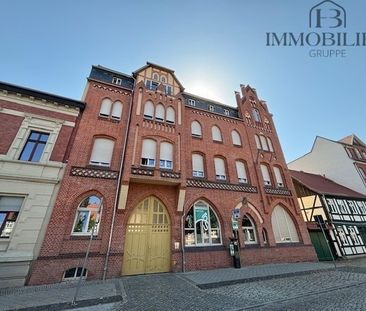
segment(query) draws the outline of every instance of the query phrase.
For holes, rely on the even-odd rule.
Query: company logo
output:
[[[342,27],[346,28],[346,13],[345,9],[341,6],[330,0],[326,0],[314,6],[310,9],[309,16],[309,28],[324,28],[322,27],[335,28]]]
[[[345,31],[347,19],[346,9],[331,0],[325,0],[315,5],[309,10],[308,23],[310,30],[309,32],[301,32],[297,33],[291,32],[284,32],[280,33],[274,32],[266,32],[266,46],[273,47],[310,47],[309,54],[310,57],[346,57],[348,50],[352,47],[366,47],[366,32],[358,32],[350,33]]]

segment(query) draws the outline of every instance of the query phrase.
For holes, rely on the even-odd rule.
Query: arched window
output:
[[[270,138],[268,137],[267,136],[268,147],[269,145],[269,149],[272,153],[274,151],[272,142]]]
[[[264,181],[264,185],[266,186],[270,186],[272,185],[270,176],[268,166],[264,164],[262,164],[260,165],[262,176]]]
[[[173,108],[172,107],[168,107],[167,110],[166,122],[169,123],[173,123],[171,124],[175,123],[175,112]]]
[[[242,222],[242,226],[244,237],[244,243],[247,244],[256,244],[258,243],[257,239],[256,230],[254,223],[247,215],[244,215]]]
[[[96,195],[92,195],[84,199],[79,205],[77,209],[76,215],[72,232],[73,235],[91,235],[94,227],[94,235],[98,234],[99,225],[99,221],[101,209],[102,202],[100,198]]]
[[[252,110],[253,117],[256,122],[262,122],[260,114],[258,109],[254,108]]]
[[[113,103],[111,118],[113,119],[120,120],[121,118],[123,107],[122,103],[119,101],[117,101]]]
[[[111,111],[112,101],[110,99],[106,98],[102,100],[101,106],[100,110],[99,115],[103,117],[109,117]]]
[[[166,142],[162,142],[160,145],[160,168],[169,169],[173,169],[173,145],[170,143]]]
[[[144,139],[142,145],[141,164],[141,165],[153,167],[155,166],[156,152],[156,141],[151,139]]]
[[[75,280],[80,278],[82,274],[83,274],[82,278],[85,279],[87,278],[87,270],[85,267],[83,271],[83,268],[81,267],[77,267],[69,269],[68,270],[64,272],[63,279],[63,281],[70,281]]]
[[[114,143],[114,141],[110,139],[104,138],[95,138],[94,143],[90,159],[90,164],[94,165],[105,166],[110,166],[113,153]]]
[[[202,155],[198,154],[192,154],[192,176],[195,177],[204,177],[204,160]]]
[[[185,246],[197,246],[218,245],[222,244],[221,239],[221,235],[220,226],[218,218],[213,210],[206,202],[202,201],[197,201],[189,211],[186,216],[185,221],[185,227],[184,231],[185,237]]]
[[[191,124],[191,132],[192,136],[197,137],[202,137],[202,131],[200,123],[197,121],[193,121]]]
[[[154,113],[154,106],[152,102],[151,101],[147,101],[144,106],[144,118],[151,119],[153,119]]]
[[[233,145],[240,146],[242,145],[241,140],[240,134],[235,130],[234,129],[231,133]]]
[[[276,181],[277,188],[278,187],[283,187],[285,186],[283,180],[282,175],[282,171],[279,167],[275,166],[273,168]]]
[[[236,169],[238,178],[238,182],[241,183],[248,183],[247,173],[246,171],[246,167],[244,163],[245,162],[240,161],[236,161],[235,163],[236,165]]]
[[[153,73],[152,78],[154,79],[152,80],[159,81],[159,75],[157,73]]]
[[[161,74],[160,80],[162,83],[166,83],[166,77],[162,75]]]
[[[258,135],[254,135],[257,148],[257,149],[261,150],[259,149],[263,149],[262,148]]]
[[[276,243],[299,242],[298,234],[297,233],[296,228],[292,219],[288,213],[286,212],[284,208],[278,205],[274,209],[272,213],[271,220],[272,225],[274,233]]]
[[[267,143],[266,137],[262,135],[260,135],[260,139],[262,147],[263,150],[268,151],[269,149]]]
[[[215,157],[214,159],[215,169],[216,179],[219,180],[226,180],[226,174],[225,165],[225,161],[221,158]]]
[[[165,113],[165,109],[163,105],[162,104],[158,104],[156,107],[155,115],[155,119],[158,121],[164,121]]]
[[[222,142],[222,137],[220,129],[216,126],[213,126],[212,129],[212,137],[213,141],[217,141]]]

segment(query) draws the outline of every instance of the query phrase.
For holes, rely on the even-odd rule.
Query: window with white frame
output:
[[[123,105],[120,101],[117,101],[113,103],[112,109],[111,118],[116,120],[120,120],[122,115]]]
[[[162,83],[166,83],[166,77],[162,75],[161,74],[160,80]]]
[[[271,140],[268,136],[267,138],[267,144],[268,142],[269,151],[274,152],[273,145]]]
[[[217,126],[213,126],[212,129],[212,137],[213,141],[222,142],[222,135],[220,130]]]
[[[40,132],[36,131],[31,131],[26,142],[20,155],[19,160],[24,161],[38,162],[40,161],[49,137],[49,133]]]
[[[256,244],[258,243],[257,239],[256,230],[254,223],[249,216],[245,215],[244,216],[242,222],[242,228],[244,236],[244,243],[247,244]]]
[[[299,242],[299,239],[295,225],[290,215],[286,212],[284,208],[278,205],[274,209],[272,213],[271,220],[273,230],[275,238],[276,243],[280,243]]]
[[[214,106],[213,105],[209,105],[209,111],[213,112],[214,110]]]
[[[160,168],[167,169],[173,169],[173,146],[171,143],[167,142],[162,142],[160,145]]]
[[[149,139],[144,139],[142,145],[141,164],[142,165],[151,167],[155,167],[155,163],[156,151],[157,150],[156,146],[157,144],[155,140]]]
[[[224,110],[224,114],[227,116],[231,115],[230,114],[229,110],[225,109]]]
[[[110,139],[104,138],[95,138],[94,143],[90,159],[90,164],[93,165],[106,166],[106,167],[110,166],[112,158],[114,145],[114,141]]]
[[[91,195],[83,200],[79,205],[76,212],[76,215],[72,232],[73,235],[91,235],[93,231],[96,236],[99,229],[99,222],[101,210],[102,201],[99,197],[95,195]]]
[[[236,161],[235,163],[236,165],[236,169],[239,183],[248,183],[248,180],[246,171],[246,167],[244,163],[245,162],[240,161]]]
[[[174,124],[175,122],[175,112],[174,108],[170,106],[170,107],[167,108],[166,118],[166,122],[169,123]]]
[[[254,108],[252,110],[253,117],[256,122],[262,122],[260,114],[258,109]]]
[[[153,80],[158,81],[159,81],[159,74],[155,73],[154,72],[152,76]]]
[[[198,154],[192,154],[192,176],[195,177],[204,177],[204,160],[202,155]]]
[[[254,135],[257,148],[257,149],[261,150],[262,148],[260,141],[259,136],[255,134],[256,135]]]
[[[158,121],[162,121],[160,122],[164,121],[165,115],[165,109],[163,105],[162,104],[158,104],[156,107],[155,114],[155,119]]]
[[[188,99],[188,104],[191,106],[195,106],[196,105],[196,101],[193,99]]]
[[[151,101],[147,101],[144,106],[144,118],[149,119],[153,119],[154,113],[154,105]]]
[[[216,157],[214,158],[215,170],[216,179],[219,180],[226,180],[226,176],[225,163],[224,159]]]
[[[173,93],[173,89],[172,86],[168,85],[164,85],[165,92],[165,94],[170,95],[174,94]]]
[[[264,164],[261,164],[260,166],[263,179],[265,187],[266,186],[271,186],[271,180],[269,172],[268,166]]]
[[[273,167],[273,168],[276,181],[277,187],[284,187],[284,181],[283,183],[282,173],[280,168],[276,166]]]
[[[242,145],[241,140],[240,134],[235,130],[234,129],[231,133],[231,134],[233,145],[237,146],[241,146]]]
[[[200,123],[197,121],[193,121],[191,124],[191,133],[193,137],[202,137],[202,129]]]
[[[147,89],[155,91],[157,88],[159,84],[158,82],[150,80],[146,80],[145,84]]]
[[[261,135],[260,136],[260,140],[262,147],[263,150],[268,151],[269,151],[268,145],[267,144],[267,140],[265,136]]]
[[[25,197],[9,196],[0,196],[0,239],[6,239],[10,238],[12,232],[13,232],[15,225],[17,219]]]
[[[106,117],[108,118],[110,114],[112,105],[112,101],[108,98],[106,98],[102,100],[101,106],[99,114],[102,117]]]
[[[87,277],[87,270],[88,269],[84,268],[84,272],[82,267],[74,267],[76,268],[71,268],[64,272],[63,279],[64,282],[69,281],[78,280],[81,276],[83,273],[82,279],[86,279]]]
[[[117,77],[113,77],[112,82],[114,84],[121,85],[122,83],[122,79]]]
[[[197,201],[193,206],[186,215],[185,220],[185,226],[184,230],[185,240],[185,246],[199,246],[220,245],[222,244],[221,239],[221,235],[220,224],[217,216],[213,210],[210,205],[203,201]]]

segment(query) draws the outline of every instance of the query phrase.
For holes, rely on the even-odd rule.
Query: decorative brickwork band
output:
[[[266,194],[274,195],[278,195],[291,196],[291,191],[287,189],[279,188],[275,188],[265,187],[264,189]]]
[[[118,177],[118,171],[114,171],[101,169],[93,168],[73,167],[71,169],[70,175],[72,176],[87,177],[95,178],[110,179],[117,179]]]
[[[249,186],[223,183],[209,182],[201,180],[192,179],[188,179],[187,182],[187,186],[189,187],[193,187],[211,189],[215,189],[232,191],[243,192],[257,193],[257,188],[253,186]]]
[[[165,171],[161,171],[160,176],[166,178],[170,178],[179,179],[181,177],[180,173],[174,172]]]
[[[142,168],[131,168],[131,174],[137,175],[154,176],[154,170],[150,169]]]

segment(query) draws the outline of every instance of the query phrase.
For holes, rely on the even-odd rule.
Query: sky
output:
[[[0,23],[0,81],[36,89],[75,99],[81,98],[92,65],[100,65],[129,74],[141,67],[148,61],[173,69],[187,92],[209,98],[231,106],[236,106],[234,91],[240,91],[240,83],[256,88],[259,99],[265,100],[273,117],[286,160],[289,162],[309,152],[316,135],[337,140],[354,133],[366,143],[366,77],[366,47],[330,48],[335,49],[345,49],[346,57],[311,57],[308,52],[315,47],[283,46],[266,46],[266,33],[301,32],[313,32],[309,27],[309,10],[322,0],[157,0],[153,1],[141,0],[128,1],[118,0],[1,0],[0,5],[1,14]],[[362,0],[334,0],[346,10],[347,25],[330,31],[346,32],[350,36],[357,32],[366,31],[366,2]],[[323,28],[318,32],[330,30]]]

